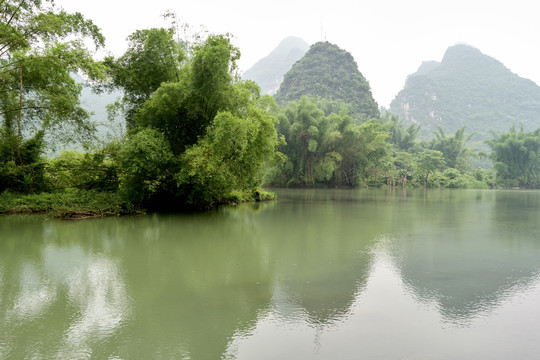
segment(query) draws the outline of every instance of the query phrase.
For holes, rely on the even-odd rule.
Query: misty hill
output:
[[[354,116],[361,116],[366,118],[379,117],[378,105],[373,98],[369,84],[360,72],[354,59],[351,54],[335,45],[328,42],[318,42],[310,47],[309,51],[286,73],[282,84],[275,97],[278,104],[283,105],[290,101],[298,101],[302,96],[317,97],[332,100],[337,100],[347,104],[350,108],[350,114]]]
[[[272,95],[276,93],[283,79],[284,75],[293,65],[297,61],[308,51],[309,46],[303,39],[296,37],[287,37],[267,56],[260,60],[243,74],[243,79],[247,79],[255,81],[261,87],[261,93]]]
[[[473,139],[479,141],[492,138],[490,130],[500,133],[506,131],[512,126],[523,127],[526,132],[540,127],[540,88],[532,81],[520,77],[513,73],[497,60],[481,53],[478,49],[467,45],[458,45],[448,48],[441,62],[430,61],[422,63],[417,72],[409,76],[403,89],[390,104],[390,111],[407,122],[413,122],[422,125],[421,137],[425,139],[432,138],[439,125],[447,135],[453,135],[457,129],[466,126],[466,133],[476,132]]]

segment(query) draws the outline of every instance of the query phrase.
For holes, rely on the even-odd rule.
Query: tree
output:
[[[3,129],[9,133],[15,133],[21,141],[23,130],[33,127],[51,128],[71,126],[76,132],[65,136],[79,135],[88,136],[90,128],[86,122],[88,115],[80,106],[78,98],[81,88],[70,76],[71,71],[82,71],[92,79],[103,75],[103,68],[94,62],[89,51],[84,44],[84,38],[91,38],[97,48],[104,45],[104,39],[95,25],[78,13],[72,14],[44,7],[41,1],[36,0],[28,1],[4,0],[2,16],[5,20],[0,27],[0,103]],[[71,39],[75,35],[77,39]]]
[[[445,166],[445,162],[443,154],[439,151],[435,150],[427,149],[417,155],[417,165],[420,172],[425,188],[428,184],[428,179],[429,175],[436,171],[441,169]]]
[[[265,160],[274,158],[278,140],[274,124],[278,121],[271,110],[276,105],[270,96],[260,97],[257,86],[255,94],[251,92],[251,87],[240,82],[238,91],[244,99],[244,105],[234,111],[225,111],[219,112],[203,137],[194,145],[188,148],[181,156],[181,169],[176,178],[181,192],[188,204],[203,206],[219,203],[231,196],[232,191],[253,191],[260,183],[262,178]]]
[[[381,119],[381,121],[387,128],[390,135],[388,139],[398,150],[403,151],[410,151],[414,145],[416,141],[421,128],[421,126],[417,124],[413,123],[408,126],[410,127],[404,128],[403,123],[397,116],[387,112]]]
[[[82,72],[92,79],[100,78],[104,74],[103,67],[93,61],[91,54],[85,45],[84,39],[91,39],[97,48],[103,46],[105,40],[97,27],[78,13],[72,14],[56,10],[51,0],[1,0],[0,25],[0,139],[3,144],[0,161],[0,168],[10,162],[14,166],[30,165],[29,160],[37,162],[44,145],[45,135],[51,135],[58,141],[88,140],[91,136],[93,128],[87,121],[89,114],[80,106],[79,97],[81,86],[70,76],[71,72]],[[31,154],[24,155],[25,150],[32,149]]]
[[[287,161],[281,171],[273,171],[274,185],[301,186],[313,186],[317,184],[322,184],[338,186],[358,186],[361,181],[370,177],[377,178],[377,169],[382,158],[386,155],[388,148],[386,141],[387,133],[378,120],[374,119],[359,125],[344,111],[337,113],[331,113],[326,116],[321,107],[327,109],[327,101],[320,102],[303,96],[298,103],[291,103],[282,111],[278,132],[285,137],[286,144],[281,146],[280,150],[287,156]]]
[[[137,30],[128,37],[128,48],[124,54],[117,59],[111,56],[106,58],[104,63],[108,68],[110,79],[109,88],[119,88],[123,90],[124,96],[122,102],[119,106],[123,106],[126,114],[126,119],[128,126],[133,126],[133,115],[153,94],[163,83],[179,81],[181,68],[186,58],[182,45],[174,40],[174,29],[153,28],[151,29]]]
[[[498,136],[494,134],[494,139],[485,141],[492,150],[490,156],[497,174],[497,179],[505,186],[514,186],[534,188],[540,187],[540,129],[531,132],[517,131],[513,127],[507,132],[503,133]]]
[[[118,154],[118,161],[124,177],[122,184],[122,191],[126,199],[135,204],[140,204],[148,201],[153,196],[160,193],[166,192],[175,171],[175,160],[171,151],[168,143],[162,134],[152,129],[143,129],[129,137],[127,142],[120,150]]]
[[[265,160],[275,154],[277,139],[274,124],[277,120],[274,115],[276,105],[271,97],[260,97],[260,90],[256,84],[250,81],[241,82],[236,79],[236,62],[240,54],[237,48],[232,45],[228,35],[212,35],[192,46],[189,57],[180,56],[185,43],[174,43],[172,30],[152,29],[130,35],[131,45],[127,52],[118,60],[108,59],[113,86],[123,89],[127,95],[124,100],[131,110],[125,114],[128,122],[128,143],[119,153],[120,167],[125,176],[120,186],[132,201],[149,205],[190,205],[200,207],[219,203],[229,198],[234,191],[245,192],[252,191],[259,185]]]
[[[467,143],[475,133],[471,134],[465,138],[465,126],[457,130],[454,136],[446,136],[442,128],[438,127],[439,132],[435,133],[436,137],[431,143],[431,149],[440,151],[443,155],[447,166],[451,168],[457,168],[459,164],[467,163],[467,158],[471,152],[470,148],[467,147]]]
[[[314,184],[314,175],[313,173],[317,159],[320,132],[318,128],[324,117],[323,111],[317,108],[316,104],[303,97],[299,103],[293,103],[285,111],[280,121],[287,127],[286,140],[286,147],[283,151],[288,156],[288,166],[290,175],[288,177],[292,184],[300,184],[310,186]]]
[[[77,151],[64,151],[54,158],[47,161],[46,166],[46,174],[53,190],[76,189],[110,192],[114,192],[118,190],[118,165],[115,157],[116,153],[114,144],[93,153]]]
[[[133,126],[151,127],[163,133],[169,142],[174,153],[181,154],[187,147],[196,143],[199,137],[203,136],[207,128],[219,111],[233,110],[235,96],[233,82],[233,72],[236,67],[236,61],[239,57],[239,51],[231,44],[228,35],[211,35],[204,42],[194,46],[193,56],[190,60],[178,73],[178,78],[173,81],[163,83],[141,107],[134,114]]]
[[[403,187],[406,185],[409,178],[412,174],[415,166],[415,161],[414,163],[413,155],[407,152],[400,152],[395,153],[393,157],[393,164],[395,168],[398,178],[399,176],[399,181]]]

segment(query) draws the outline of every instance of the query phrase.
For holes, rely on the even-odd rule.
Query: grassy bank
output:
[[[111,216],[137,213],[141,211],[135,208],[131,205],[124,202],[117,193],[76,190],[66,190],[66,191],[25,195],[17,194],[6,191],[0,194],[0,214],[19,214],[42,213],[49,213],[56,218],[62,218],[66,219],[75,218],[82,218],[102,216]]]
[[[268,201],[275,200],[277,194],[258,188],[250,190],[242,191],[233,191],[229,196],[224,199],[223,204],[230,204],[250,202]]]
[[[46,213],[55,218],[64,219],[76,219],[105,216],[112,216],[144,213],[144,209],[138,208],[128,202],[124,201],[118,193],[70,189],[68,190],[53,192],[45,192],[37,194],[22,195],[5,191],[0,194],[0,214],[23,214]],[[257,189],[253,190],[240,192],[234,192],[224,199],[223,204],[230,204],[247,202],[266,201],[270,201],[275,199],[275,193]]]

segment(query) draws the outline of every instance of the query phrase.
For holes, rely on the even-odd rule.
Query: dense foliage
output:
[[[464,129],[459,129],[454,136],[446,136],[441,130],[430,143],[417,141],[419,126],[411,125],[405,128],[401,121],[387,113],[382,119],[372,119],[357,125],[345,111],[326,113],[323,109],[335,108],[327,102],[303,97],[300,101],[291,103],[281,112],[278,132],[287,142],[280,146],[280,151],[288,157],[283,166],[276,165],[269,168],[266,177],[266,183],[273,186],[314,187],[315,186],[397,186],[450,187],[456,188],[473,187],[487,187],[493,185],[491,172],[484,170],[474,170],[470,162],[472,153],[467,145],[468,137],[464,137]]]
[[[238,50],[231,45],[228,37],[221,36],[211,36],[203,43],[195,45],[194,55],[190,60],[178,73],[175,81],[163,82],[147,101],[139,107],[134,115],[132,127],[152,127],[163,134],[171,146],[175,155],[179,155],[189,146],[194,144],[205,132],[219,111],[237,110],[245,104],[239,104],[239,89],[242,85],[233,83],[233,72],[236,66],[236,61],[240,55]]]
[[[413,74],[408,77],[404,88],[391,103],[390,111],[409,123],[422,125],[421,138],[430,140],[440,127],[445,133],[452,133],[463,127],[474,134],[473,140],[479,142],[491,138],[490,130],[500,134],[514,124],[523,126],[526,131],[537,129],[540,116],[540,87],[530,80],[518,77],[497,60],[483,54],[478,50],[466,45],[456,45],[448,49],[441,62],[426,62]]]
[[[307,53],[286,73],[283,82],[275,96],[276,101],[281,105],[285,105],[290,101],[299,101],[302,96],[341,101],[350,106],[349,115],[363,120],[379,117],[378,105],[373,98],[369,84],[359,70],[351,54],[335,45],[327,42],[320,42],[311,46]]]
[[[96,26],[79,13],[71,14],[64,11],[55,9],[51,1],[30,0],[26,1],[3,0],[0,9],[0,109],[0,189],[8,188],[21,192],[31,192],[46,189],[44,167],[41,158],[47,137],[52,137],[57,141],[87,140],[91,138],[93,128],[87,120],[90,115],[81,107],[78,97],[82,87],[70,76],[71,72],[77,71],[87,75],[91,80],[104,76],[103,67],[92,59],[91,54],[85,44],[85,40],[92,42],[96,48],[104,45],[104,39]]]
[[[127,142],[118,154],[121,177],[120,189],[130,201],[148,206],[182,206],[186,204],[199,207],[228,201],[232,197],[238,201],[238,193],[247,193],[257,191],[265,161],[273,157],[278,142],[274,125],[277,120],[273,114],[276,106],[270,97],[260,95],[258,87],[250,81],[238,81],[235,75],[236,63],[240,54],[226,35],[210,35],[203,41],[193,45],[184,62],[178,47],[170,46],[174,32],[160,29],[149,29],[138,45],[130,47],[120,59],[107,59],[113,66],[111,85],[122,88],[127,94],[123,101],[130,106],[126,118],[128,122],[128,135]],[[157,70],[153,65],[155,56],[170,57],[172,62],[164,62]],[[135,64],[139,68],[152,67],[152,71],[130,71]],[[132,99],[130,96],[132,83],[140,85]],[[128,73],[129,82],[115,74]],[[162,76],[162,81],[159,85],[153,81],[157,75]],[[146,38],[154,39],[151,43]]]
[[[116,106],[121,106],[126,115],[127,124],[132,125],[134,113],[163,83],[178,80],[178,74],[186,55],[181,44],[175,41],[173,29],[159,29],[150,29],[138,30],[128,37],[128,49],[125,54],[117,59],[111,56],[107,57],[104,62],[113,81],[111,85],[122,89],[124,95],[121,103]]]
[[[516,131],[514,127],[509,131],[501,134],[486,142],[492,150],[491,156],[498,179],[504,186],[510,187],[540,188],[540,128],[532,132]]]
[[[276,106],[272,98],[261,96],[255,83],[237,80],[235,64],[241,54],[231,43],[228,35],[210,35],[191,44],[176,41],[174,29],[140,29],[128,37],[129,46],[125,54],[117,58],[109,57],[102,63],[95,63],[83,44],[83,36],[89,36],[100,47],[104,41],[97,28],[78,14],[72,15],[46,8],[38,0],[18,3],[14,1],[3,2],[4,18],[12,20],[2,24],[0,110],[1,129],[0,156],[0,191],[35,193],[43,192],[90,191],[106,192],[120,196],[123,206],[168,206],[177,208],[189,205],[201,207],[223,202],[265,198],[266,194],[258,188],[266,161],[274,159],[278,140],[274,126]],[[50,129],[60,125],[66,131],[73,122],[78,135],[91,135],[91,126],[78,98],[81,89],[69,72],[81,71],[99,82],[101,90],[121,90],[124,98],[111,109],[124,115],[128,131],[125,138],[92,152],[64,152],[52,160],[43,158],[44,139]],[[69,40],[71,35],[82,35],[81,40]],[[22,127],[31,122],[36,130],[32,134],[30,126]]]
[[[381,159],[386,155],[387,145],[385,140],[388,135],[383,126],[378,120],[369,121],[360,125],[356,125],[351,117],[343,112],[326,115],[315,103],[304,96],[299,103],[292,103],[285,109],[280,117],[278,132],[284,136],[286,143],[279,149],[288,157],[284,166],[273,169],[272,177],[267,179],[271,184],[283,186],[312,186],[316,184],[324,184],[336,186],[359,186],[369,173],[376,173]]]
[[[176,178],[180,187],[181,193],[186,196],[188,203],[201,204],[216,202],[221,202],[236,191],[256,191],[261,181],[264,162],[268,159],[273,159],[277,142],[276,132],[274,125],[275,119],[267,109],[269,98],[258,98],[253,101],[247,102],[242,114],[227,111],[221,112],[216,116],[205,137],[200,140],[197,144],[189,148],[181,157],[181,169]]]

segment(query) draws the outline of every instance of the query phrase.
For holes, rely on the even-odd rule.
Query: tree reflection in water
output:
[[[540,300],[540,248],[538,227],[540,192],[418,191],[283,190],[275,203],[239,205],[200,214],[178,214],[102,219],[80,222],[43,221],[33,217],[0,217],[0,318],[0,358],[91,358],[265,359],[278,358],[314,359],[339,358],[479,358],[502,359],[516,352],[526,355],[540,351],[534,340],[540,335],[540,314],[533,300]]]

